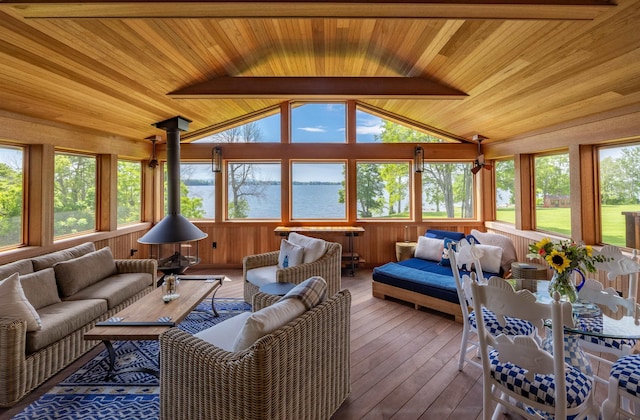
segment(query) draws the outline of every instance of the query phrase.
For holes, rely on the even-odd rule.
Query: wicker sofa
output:
[[[96,250],[93,243],[88,242],[78,246],[32,258],[21,260],[0,266],[0,278],[6,286],[8,281],[20,284],[21,291],[37,314],[37,329],[29,325],[35,320],[8,314],[6,309],[0,318],[0,407],[11,407],[45,381],[99,343],[100,342],[83,340],[83,334],[100,321],[105,320],[151,291],[156,280],[157,264],[155,260],[145,259],[114,260],[108,247]]]
[[[312,276],[319,276],[325,279],[328,289],[328,295],[331,296],[341,289],[341,268],[342,248],[341,244],[333,242],[326,242],[324,253],[321,257],[314,261],[284,268],[278,266],[280,250],[246,256],[243,260],[244,299],[247,303],[251,303],[253,295],[259,291],[259,281],[254,281],[252,277],[256,276],[261,277],[269,277],[272,282],[285,282],[298,284]]]
[[[160,338],[160,385],[160,418],[164,420],[207,419],[243,420],[248,419],[329,419],[350,394],[350,292],[345,289],[305,312],[286,325],[260,338],[249,347],[237,352],[227,351],[176,328],[163,333]],[[257,311],[278,301],[280,297],[257,292],[253,299],[253,310]]]

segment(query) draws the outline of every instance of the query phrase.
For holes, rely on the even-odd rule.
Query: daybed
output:
[[[155,283],[157,264],[155,260],[145,259],[114,260],[110,249],[106,247],[96,251],[94,243],[88,242],[71,248],[28,259],[21,260],[0,266],[0,406],[9,408],[42,383],[100,342],[83,340],[83,334],[99,321],[105,320],[152,290]]]
[[[259,292],[253,296],[252,306],[254,312],[237,315],[195,335],[176,329],[171,329],[160,336],[160,416],[161,420],[207,419],[243,420],[248,419],[319,419],[329,419],[350,394],[350,314],[351,294],[345,289],[321,302],[295,298],[295,294],[318,289],[308,283],[321,280],[326,291],[326,282],[319,277],[313,277],[282,297]]]
[[[373,269],[372,295],[383,299],[390,297],[415,304],[416,309],[423,307],[452,315],[457,322],[463,322],[462,314],[452,270],[443,252],[449,241],[456,242],[466,237],[463,233],[437,230],[427,230],[425,236],[419,238],[414,257],[400,262],[391,262]],[[474,229],[466,238],[483,248],[484,254],[481,263],[484,277],[488,278],[494,275],[507,276],[512,262],[517,260],[515,248],[511,240],[503,235],[483,232]],[[467,267],[460,270],[460,275],[469,274]]]

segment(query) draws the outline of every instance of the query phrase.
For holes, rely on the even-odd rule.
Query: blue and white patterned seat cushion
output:
[[[506,321],[506,325],[503,327],[499,324],[498,320],[494,313],[483,307],[483,316],[487,330],[491,335],[495,336],[502,334],[513,336],[514,335],[532,335],[535,331],[535,326],[528,321],[516,318],[509,317],[505,317]],[[471,312],[469,315],[469,323],[473,329],[477,329],[477,322],[475,312]]]
[[[640,355],[634,354],[624,356],[617,360],[613,365],[610,372],[610,378],[614,378],[618,380],[618,386],[630,394],[636,396],[640,396]]]
[[[491,364],[491,376],[504,386],[513,392],[523,396],[532,401],[552,407],[555,405],[555,384],[553,380],[553,375],[544,375],[536,374],[533,382],[529,382],[524,375],[525,371],[519,367],[509,362],[504,363],[500,363],[498,351],[494,349],[490,352],[489,356]],[[592,379],[575,368],[570,366],[566,369],[567,408],[572,408],[577,407],[587,401],[591,392],[593,385]]]
[[[634,347],[636,344],[636,339],[604,338],[586,335],[580,335],[581,339],[598,345],[617,350],[621,350],[625,346]],[[594,317],[590,318],[577,318],[578,327],[586,331],[601,332],[603,327],[602,322],[602,317]]]

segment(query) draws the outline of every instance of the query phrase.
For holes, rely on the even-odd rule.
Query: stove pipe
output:
[[[180,214],[180,131],[186,131],[191,121],[179,116],[153,124],[158,128],[164,129],[167,134],[167,203],[168,211],[166,216],[137,241],[141,244],[165,244],[195,241],[206,238],[207,234],[194,225],[186,218]]]

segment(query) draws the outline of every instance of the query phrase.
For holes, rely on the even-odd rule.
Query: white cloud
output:
[[[383,126],[381,125],[375,125],[373,126],[357,126],[356,129],[357,134],[361,134],[366,135],[373,134],[373,135],[382,133]]]
[[[327,131],[326,130],[324,127],[320,126],[318,127],[299,127],[298,129],[303,131],[310,132],[319,132],[323,133]]]

